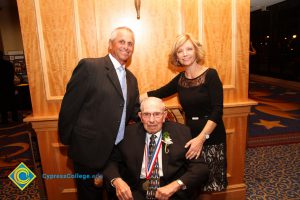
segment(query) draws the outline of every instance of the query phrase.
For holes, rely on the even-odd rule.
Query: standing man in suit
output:
[[[142,101],[141,106],[141,111],[139,115],[141,122],[127,126],[125,137],[121,143],[116,146],[110,159],[104,171],[105,178],[110,182],[111,186],[115,188],[118,199],[128,200],[158,199],[185,199],[189,200],[194,198],[195,191],[205,182],[208,177],[209,171],[202,158],[192,160],[188,160],[184,157],[188,149],[185,149],[185,143],[191,139],[190,129],[184,125],[173,122],[165,122],[166,115],[165,106],[161,99],[154,97],[149,97]],[[148,155],[152,147],[148,147],[151,137],[156,137],[155,142],[155,153]],[[157,189],[151,184],[152,178],[160,184]],[[156,163],[158,163],[158,177],[160,178],[155,179],[155,169]]]
[[[11,111],[12,116],[12,120],[16,122],[18,121],[18,114],[17,109],[15,92],[14,77],[14,67],[12,63],[10,61],[4,60],[3,55],[4,55],[2,51],[0,51],[0,114],[2,119],[1,123],[6,124],[8,123],[8,112]]]
[[[89,179],[76,179],[78,198],[87,200],[98,199],[102,199],[102,189],[95,186],[94,181],[95,175],[101,175],[104,167],[112,151],[113,147],[123,139],[125,125],[132,119],[138,119],[137,114],[139,110],[139,94],[137,81],[134,75],[130,71],[126,69],[126,64],[130,59],[134,50],[135,39],[133,31],[126,27],[119,27],[112,32],[109,42],[109,54],[101,58],[87,58],[80,61],[75,69],[69,82],[62,103],[59,115],[58,128],[59,136],[62,143],[69,146],[68,151],[68,155],[73,161],[75,173],[89,175]]]

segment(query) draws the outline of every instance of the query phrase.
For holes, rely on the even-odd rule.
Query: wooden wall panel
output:
[[[232,33],[234,28],[232,25],[232,16],[236,10],[232,9],[233,6],[232,1],[211,0],[203,2],[203,19],[204,33],[203,44],[206,51],[206,64],[213,67],[217,69],[220,76],[223,82],[223,86],[226,88],[227,87],[234,84],[235,71],[235,64],[236,60],[233,60],[235,52],[233,52],[232,42],[238,38],[232,38]]]
[[[237,85],[237,91],[236,89],[237,95],[237,99],[242,102],[248,101],[248,93],[249,71],[249,42],[250,34],[249,36],[250,28],[250,1],[248,0],[240,0],[236,2],[237,6],[239,9],[236,15],[236,19],[237,27],[236,25],[237,32],[236,30],[238,37],[239,35],[239,39],[236,43],[236,55],[237,61],[236,65],[237,71],[236,76],[240,77],[239,78],[239,85]],[[236,100],[232,100],[230,101],[234,101]]]
[[[240,0],[242,1],[232,0],[228,1],[216,0],[207,1],[203,0],[183,0],[182,3],[183,30],[193,34],[204,46],[206,53],[206,65],[216,68],[223,83],[224,93],[224,103],[225,107],[230,107],[233,105],[242,105],[249,104],[248,95],[248,64],[249,58],[248,54],[249,38],[250,0]]]
[[[247,128],[247,125],[243,123],[245,122],[243,121],[247,120],[248,110],[240,109],[236,109],[240,112],[239,113],[231,114],[224,116],[224,120],[226,125],[227,139],[227,143],[230,145],[227,145],[227,154],[228,156],[227,161],[228,167],[227,172],[229,176],[228,181],[229,181],[229,185],[234,185],[238,184],[243,183],[243,177],[245,164],[244,159],[235,159],[238,158],[243,158],[243,155],[245,155],[246,148],[245,147],[246,137],[245,132]]]
[[[235,2],[236,11],[234,15],[233,24],[235,32],[234,34],[235,42],[234,40],[233,50],[235,62],[235,69],[232,73],[235,77],[234,89],[229,90],[225,91],[224,95],[224,99],[227,105],[229,106],[241,104],[249,103],[248,96],[248,90],[249,68],[249,34],[250,28],[249,30],[250,24],[250,1],[246,0],[238,0],[240,1],[233,0],[234,4]]]
[[[70,66],[74,66],[76,62],[74,62],[77,57],[75,42],[75,28],[74,13],[73,0],[66,0],[62,1],[58,0],[53,0],[45,1],[35,0],[36,11],[41,15],[37,15],[38,23],[39,37],[41,53],[43,73],[46,93],[49,100],[58,96],[63,96],[65,89],[61,83],[63,82],[62,78]],[[63,76],[57,76],[62,73]]]
[[[202,1],[196,0],[182,0],[182,24],[183,26],[182,31],[185,32],[192,34],[193,36],[197,38],[197,36],[202,43],[202,37],[201,39],[200,32],[202,36],[202,32],[203,19],[202,14]]]
[[[79,23],[75,25],[77,25],[79,30],[80,30],[76,37],[77,43],[78,56],[79,58],[88,57],[97,57],[98,55],[98,43],[96,42],[97,38],[97,31],[96,16],[95,1],[93,0],[76,0],[78,1],[74,1],[75,13],[77,13],[76,17],[78,17],[78,19]]]
[[[142,93],[161,86],[171,80],[177,73],[176,69],[171,67],[168,62],[169,53],[174,39],[182,30],[181,17],[181,6],[180,1],[162,1],[157,0],[153,1],[143,1],[146,9],[141,12],[146,14],[141,16],[141,23],[145,23],[145,28],[143,28],[143,35],[137,43],[136,52],[133,58],[132,67],[130,67],[134,74],[142,74],[138,77],[140,92]],[[177,99],[173,98],[169,103],[170,104],[178,105]],[[138,52],[144,52],[141,56]],[[140,59],[135,59],[140,56]],[[165,17],[167,16],[173,16],[171,17]]]
[[[23,31],[31,41],[24,42],[35,43],[36,49],[26,44],[24,48],[28,55],[26,58],[29,65],[28,71],[29,81],[38,84],[31,87],[32,99],[34,105],[34,115],[40,116],[57,114],[65,87],[78,60],[83,57],[94,57],[106,55],[110,33],[113,28],[122,25],[132,27],[136,34],[136,47],[129,69],[137,76],[141,93],[157,88],[166,83],[177,74],[178,69],[168,65],[168,56],[173,42],[176,36],[185,30],[194,34],[203,43],[207,53],[207,65],[214,67],[218,70],[225,89],[224,94],[225,107],[235,103],[244,104],[248,102],[248,54],[249,34],[245,33],[249,28],[249,0],[238,1],[234,0],[228,1],[215,0],[209,1],[198,0],[166,1],[161,2],[157,0],[142,2],[141,13],[141,19],[136,21],[136,14],[133,3],[126,1],[69,0],[64,3],[63,9],[59,9],[62,4],[59,0],[43,2],[40,6],[40,0],[19,1],[19,5],[25,5],[29,7],[20,7],[20,16],[24,12],[30,15],[22,17],[21,22],[27,19],[26,27],[21,24]],[[170,106],[178,106],[178,101],[174,98],[166,103]],[[46,98],[40,94],[46,94]],[[24,40],[28,40],[25,35]],[[28,30],[31,25],[32,29]]]
[[[45,88],[45,84],[42,67],[41,44],[39,40],[38,27],[38,20],[37,16],[39,16],[36,9],[35,1],[31,0],[26,1],[18,1],[18,5],[19,13],[22,35],[28,75],[33,113],[37,116],[57,116],[59,109],[59,102],[53,103],[48,103]],[[57,59],[61,59],[60,57]]]
[[[54,178],[50,176],[57,175],[66,175],[70,176],[74,174],[73,169],[72,162],[67,156],[67,147],[59,143],[59,141],[56,129],[57,129],[57,123],[54,121],[45,121],[43,122],[38,122],[33,124],[33,127],[37,133],[39,148],[41,156],[42,165],[43,171],[43,177],[47,190],[47,196],[49,200],[53,199],[57,200],[70,199],[76,199],[76,188],[74,179],[70,178]]]

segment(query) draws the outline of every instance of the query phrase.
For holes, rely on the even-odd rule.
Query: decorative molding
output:
[[[52,142],[51,145],[52,147],[57,148],[63,147],[67,147],[67,146],[57,142]]]
[[[237,30],[236,25],[237,27],[236,14],[237,10],[236,5],[236,0],[232,0],[232,7],[231,11],[232,19],[231,24],[232,22],[232,43],[231,66],[231,79],[229,84],[224,84],[223,87],[224,90],[231,90],[236,88],[236,42],[236,37],[237,33],[236,32]],[[204,24],[203,20],[204,16],[203,9],[203,0],[198,0],[198,22],[199,36],[198,34],[199,41],[202,45],[204,42]]]
[[[224,107],[223,112],[224,113],[223,116],[224,118],[239,117],[248,116],[248,115],[250,112],[251,105],[239,106],[238,104],[236,105],[234,106],[236,107]]]
[[[227,137],[229,135],[231,135],[235,133],[235,129],[233,128],[229,129],[226,129],[226,133]]]
[[[246,188],[246,184],[232,184],[234,185],[229,185],[227,186],[227,190],[236,189],[242,188]]]
[[[198,0],[198,20],[199,36],[198,34],[199,41],[202,45],[203,44],[204,38],[204,27],[203,23],[204,25],[203,20],[203,0]]]
[[[34,2],[36,16],[37,24],[37,30],[39,43],[39,47],[41,60],[42,74],[44,85],[45,92],[47,101],[59,101],[63,99],[63,95],[59,95],[55,96],[51,95],[50,88],[49,79],[47,71],[47,60],[45,50],[45,43],[43,35],[43,29],[42,20],[40,9],[40,4],[39,0],[33,0]],[[73,0],[74,16],[74,27],[76,39],[77,57],[78,61],[82,56],[82,49],[81,42],[80,38],[81,38],[80,30],[79,15],[78,6],[78,2],[77,0]]]
[[[223,85],[223,89],[226,90],[235,89],[235,85],[227,84],[225,85]],[[235,78],[231,78],[234,79],[235,81]],[[234,75],[234,77],[235,77],[235,76]]]
[[[48,117],[47,116],[43,117],[35,117],[29,116],[24,119],[24,122],[31,122],[32,126],[32,127],[36,132],[53,131],[57,131],[58,127],[58,116],[54,116]]]
[[[179,18],[180,23],[179,21],[178,25],[179,23],[178,32],[180,34],[185,32],[185,19],[184,15],[185,15],[183,4],[185,3],[181,2],[185,0],[179,0],[178,2],[180,10],[182,11],[180,12],[181,14]]]
[[[50,94],[50,90],[49,79],[47,72],[47,65],[45,49],[45,44],[43,34],[42,20],[40,9],[40,4],[39,0],[33,0],[34,2],[35,11],[37,23],[37,31],[39,44],[40,56],[41,60],[42,74],[44,85],[45,92],[46,96],[46,100],[50,101],[55,100],[62,100],[63,96],[53,96]]]
[[[231,3],[232,7],[231,12],[232,18],[231,16],[232,22],[231,20],[232,34],[232,40],[231,63],[232,61],[231,68],[231,77],[230,84],[224,86],[224,89],[235,89],[236,85],[236,76],[238,76],[238,74],[236,74],[237,62],[236,53],[237,55],[236,47],[236,43],[237,37],[236,39],[237,33],[237,21],[236,16],[237,18],[237,13],[236,0],[232,0]]]
[[[80,26],[79,17],[78,4],[78,0],[73,0],[74,17],[74,26],[76,38],[77,55],[77,60],[82,57],[82,50],[81,39]]]
[[[77,189],[75,188],[66,188],[62,190],[62,193],[76,193],[77,191]]]
[[[46,94],[46,98],[47,100],[51,98],[50,95],[49,83],[49,79],[47,74],[46,61],[46,57],[44,40],[43,35],[43,30],[41,16],[39,0],[33,0],[34,2],[35,11],[36,17],[37,27],[37,31],[39,43],[40,57],[41,59],[42,73],[44,84]]]
[[[230,69],[231,75],[231,79],[229,84],[224,84],[223,87],[224,90],[231,90],[236,88],[236,81],[237,83],[236,76],[237,76],[236,72],[237,64],[236,51],[236,47],[237,25],[237,21],[236,16],[237,18],[237,13],[236,0],[232,0],[231,3],[231,22],[232,32],[231,39],[232,43],[231,60],[231,71]]]
[[[232,144],[227,146],[227,155],[234,155],[234,150],[235,146],[234,145],[231,145],[234,144],[235,143],[231,140],[233,140],[235,135],[236,138],[236,129],[234,128],[230,128],[232,129],[226,129],[226,136],[227,144],[228,144]],[[229,168],[229,166],[233,166],[234,159],[230,159],[231,163],[230,165],[227,164],[228,168],[227,166],[227,178],[232,177],[232,174],[234,174],[232,171],[232,167]],[[228,158],[227,161],[228,162],[229,162]]]
[[[96,33],[96,41],[94,41],[98,43],[99,42],[99,38],[100,28],[99,21],[97,16],[98,16],[97,14],[99,9],[97,9],[99,5],[98,4],[99,1],[95,0],[94,1],[94,13],[95,17]],[[100,50],[99,45],[96,45],[97,49],[97,54],[100,55]]]

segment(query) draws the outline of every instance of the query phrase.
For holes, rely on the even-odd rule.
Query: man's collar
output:
[[[162,132],[162,130],[161,130],[158,132],[154,134],[158,137],[156,138],[160,138],[159,137]],[[147,136],[149,140],[151,136],[152,135],[154,135],[147,132]]]
[[[113,64],[115,69],[117,70],[118,67],[122,65],[117,61],[117,59],[112,56],[113,55],[109,53],[109,57]],[[124,67],[123,64],[122,67]]]

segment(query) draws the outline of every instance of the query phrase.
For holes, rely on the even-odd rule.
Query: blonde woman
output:
[[[216,70],[204,65],[204,61],[205,53],[200,43],[188,34],[183,34],[178,36],[173,46],[170,56],[170,61],[173,65],[184,68],[184,71],[180,73],[167,84],[159,89],[147,92],[140,97],[142,99],[148,96],[152,96],[164,98],[172,95],[178,93],[180,103],[185,113],[186,123],[191,129],[193,139],[186,143],[185,147],[189,149],[186,154],[187,159],[197,158],[203,156],[210,170],[210,175],[209,180],[202,190],[208,193],[208,197],[210,192],[221,191],[226,189],[227,183],[226,170],[227,166],[226,161],[226,135],[224,125],[222,118],[223,112],[223,89],[221,81]]]

